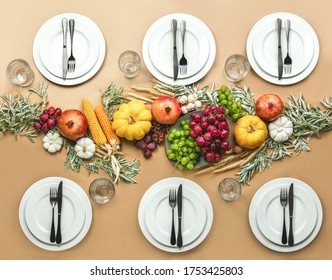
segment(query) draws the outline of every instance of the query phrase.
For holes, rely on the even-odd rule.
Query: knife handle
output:
[[[281,34],[282,24],[282,20],[279,18],[278,17],[276,21],[276,25],[278,36],[278,44],[279,46],[277,47],[282,47],[280,46],[281,42]]]
[[[63,39],[63,46],[66,46],[67,38],[67,32],[68,20],[65,18],[62,19],[62,23]]]
[[[290,216],[290,220],[289,231],[288,244],[289,246],[293,246],[294,244],[293,229],[293,218],[294,217]]]
[[[177,24],[177,20],[173,19],[171,22],[171,26],[173,37],[173,45],[175,49],[176,47],[176,40]]]
[[[56,238],[56,242],[57,244],[61,244],[62,243],[61,228],[61,213],[58,213],[58,220],[57,229]]]
[[[181,248],[183,245],[182,234],[181,221],[181,217],[179,217],[178,220],[178,230],[177,243],[177,247]]]

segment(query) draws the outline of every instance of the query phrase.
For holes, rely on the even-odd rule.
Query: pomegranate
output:
[[[88,126],[87,120],[83,113],[81,111],[73,109],[69,109],[62,112],[60,116],[57,121],[57,126],[61,134],[62,135],[66,138],[75,141],[84,136],[86,133]]]
[[[154,118],[158,123],[163,124],[174,124],[179,117],[181,113],[181,108],[180,104],[176,99],[166,96],[161,96],[153,102],[151,108],[151,112]]]
[[[256,115],[262,119],[266,121],[272,121],[279,117],[283,113],[284,107],[283,103],[281,99],[278,95],[274,94],[265,94],[263,95],[257,99],[255,106],[256,110]]]

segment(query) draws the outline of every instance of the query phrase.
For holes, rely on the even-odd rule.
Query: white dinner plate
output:
[[[88,232],[90,228],[92,221],[92,209],[90,201],[88,197],[84,191],[79,185],[72,181],[68,179],[60,177],[47,177],[36,182],[31,185],[24,194],[21,200],[19,207],[19,222],[23,232],[30,241],[37,246],[43,249],[51,251],[60,251],[69,249],[81,242]],[[62,180],[64,185],[67,189],[71,189],[76,192],[84,208],[85,214],[85,220],[83,225],[81,229],[77,235],[73,238],[67,242],[59,245],[55,243],[51,244],[43,242],[34,236],[30,230],[27,224],[25,217],[25,212],[27,203],[32,195],[36,192],[34,191],[44,187],[49,188],[50,186],[54,187],[58,187],[58,183]],[[51,204],[48,205],[51,207]]]
[[[101,67],[104,61],[106,52],[106,43],[103,34],[98,26],[90,19],[82,15],[73,13],[64,13],[53,17],[46,21],[38,30],[34,39],[33,46],[33,57],[37,68],[45,78],[59,85],[67,86],[78,85],[92,78],[98,71]],[[48,44],[44,40],[53,34],[54,42],[57,43],[61,37],[59,31],[61,28],[61,21],[64,17],[75,20],[78,27],[78,35],[79,40],[84,42],[89,35],[89,34],[93,34],[93,38],[88,39],[89,43],[84,43],[85,49],[81,54],[79,50],[79,45],[74,45],[74,56],[77,48],[77,54],[83,57],[87,55],[87,46],[91,44],[91,48],[89,51],[88,60],[83,63],[84,66],[76,77],[68,73],[68,79],[64,80],[62,78],[62,74],[59,75],[59,66],[62,62],[61,57],[57,64],[52,67],[49,65],[54,59],[46,59],[42,60],[41,53],[44,51],[40,48]],[[97,58],[93,66],[91,61],[95,60],[96,55]],[[60,46],[60,50],[55,51],[58,53],[62,51]],[[92,43],[91,40],[97,40]],[[98,48],[94,49],[97,44]],[[79,35],[80,33],[83,34],[84,31],[84,35]],[[67,47],[71,47],[69,43]],[[88,29],[83,28],[88,26]],[[86,72],[85,75],[81,73]],[[69,54],[70,49],[68,49]]]
[[[26,222],[29,229],[34,236],[45,243],[52,244],[50,241],[50,236],[52,209],[50,206],[50,188],[54,186],[53,183],[49,185],[40,185],[34,189],[33,193],[31,193],[26,203],[25,216]],[[66,243],[76,237],[83,227],[85,220],[85,209],[82,201],[76,191],[71,188],[67,188],[67,186],[63,184],[63,197],[61,221],[62,233],[62,243]],[[55,207],[54,215],[55,217],[55,228],[57,228],[58,207]]]
[[[208,39],[204,31],[198,23],[197,25],[197,20],[193,20],[189,17],[186,21],[186,28],[184,50],[185,48],[185,56],[188,62],[187,70],[187,74],[184,75],[179,72],[179,78],[187,78],[199,72],[206,63],[209,57],[210,48]],[[162,25],[157,25],[155,30],[152,34],[150,39],[149,48],[150,59],[155,67],[157,69],[163,74],[169,77],[173,78],[173,37],[170,23],[164,21]],[[182,56],[182,42],[180,28],[180,22],[178,22],[177,35],[177,52],[179,60]]]
[[[171,208],[169,204],[169,192],[170,188],[159,188],[157,192],[155,192],[151,198],[149,203],[146,208],[145,213],[145,220],[148,230],[155,239],[166,246],[172,246],[170,243],[171,215]],[[202,200],[197,192],[187,186],[183,186],[182,230],[183,244],[189,244],[195,240],[202,232],[206,223],[206,210]],[[175,230],[177,233],[178,227],[178,222],[177,224],[178,217],[177,206],[174,211]]]
[[[145,34],[142,45],[142,49],[143,59],[145,64],[147,68],[154,77],[162,82],[172,85],[185,85],[192,84],[198,81],[204,77],[208,73],[212,66],[214,62],[216,54],[216,45],[214,37],[211,31],[207,25],[199,19],[191,15],[180,13],[176,13],[167,15],[159,19],[151,25]],[[182,20],[195,23],[195,26],[198,26],[202,33],[204,33],[208,41],[209,47],[208,52],[209,52],[207,61],[201,69],[195,74],[183,78],[179,75],[175,82],[172,75],[168,76],[164,74],[156,68],[150,56],[150,43],[153,43],[151,39],[155,36],[156,32],[159,30],[160,26],[170,26],[172,19],[176,19],[179,23]],[[192,62],[188,60],[188,68]],[[181,57],[179,55],[179,60]]]
[[[213,211],[212,204],[207,194],[199,185],[192,181],[184,178],[176,177],[171,177],[159,181],[152,185],[144,194],[140,202],[138,210],[138,219],[139,225],[143,234],[148,241],[154,246],[164,251],[176,253],[183,252],[190,250],[196,247],[204,241],[208,234],[211,228],[213,220]],[[192,242],[188,244],[184,244],[182,248],[167,246],[155,239],[149,231],[146,223],[145,216],[146,210],[156,193],[157,193],[162,189],[177,188],[181,183],[185,189],[190,188],[198,194],[205,207],[206,213],[203,213],[203,216],[206,215],[206,222],[203,230],[199,236]]]
[[[75,28],[73,42],[74,51],[73,54],[75,56],[76,64],[74,72],[68,72],[67,79],[75,79],[84,75],[91,70],[98,60],[99,52],[99,44],[98,39],[92,29],[82,21],[75,21]],[[61,22],[55,21],[51,21],[47,27],[51,31],[44,35],[40,45],[40,57],[43,64],[50,73],[62,79],[62,56],[63,36]],[[71,47],[70,40],[68,31],[67,36],[67,46],[68,56],[69,58]]]
[[[321,203],[319,198],[315,191],[311,187],[305,183],[297,179],[293,178],[280,178],[269,181],[260,188],[256,192],[250,204],[249,209],[249,223],[252,231],[258,241],[268,248],[275,251],[282,252],[291,252],[299,250],[304,248],[310,244],[317,236],[320,230],[322,224],[323,218],[323,211]],[[259,227],[257,222],[258,208],[261,203],[263,203],[263,198],[266,192],[267,192],[271,189],[279,188],[279,192],[281,187],[290,186],[292,182],[294,185],[294,194],[301,188],[307,192],[313,200],[316,208],[317,214],[317,220],[313,230],[309,236],[302,241],[298,243],[293,246],[286,246],[273,242],[266,237],[261,231]],[[294,213],[295,213],[300,209],[294,208]],[[298,206],[294,204],[294,207]],[[295,203],[298,201],[297,199]]]
[[[320,49],[317,35],[311,25],[306,21],[300,17],[296,15],[289,13],[274,13],[266,16],[259,20],[252,28],[249,33],[246,44],[246,50],[248,59],[251,66],[258,76],[271,83],[279,85],[288,85],[297,83],[301,81],[310,75],[316,66],[319,58]],[[255,57],[254,52],[254,43],[256,39],[260,37],[261,30],[272,23],[274,23],[277,18],[281,18],[282,20],[289,19],[293,22],[296,22],[296,25],[302,25],[302,28],[306,30],[307,34],[312,38],[314,52],[311,60],[308,66],[301,72],[294,76],[289,77],[285,77],[279,80],[275,75],[276,74],[272,75],[265,71],[258,63]]]
[[[315,53],[313,38],[306,25],[304,25],[302,21],[298,21],[297,18],[293,18],[291,22],[290,40],[289,47],[289,54],[292,59],[292,70],[290,74],[283,73],[283,78],[296,76],[308,67]],[[277,31],[275,22],[271,21],[262,27],[255,37],[253,44],[253,50],[254,56],[259,66],[266,72],[274,77],[278,77],[278,62]],[[283,22],[281,34],[282,46],[282,52],[284,58],[287,53],[287,46],[285,30],[285,22]]]
[[[257,207],[257,224],[262,233],[271,241],[277,244],[282,245],[281,241],[283,220],[283,209],[280,202],[280,189],[283,188],[289,189],[289,185],[280,186],[276,185],[272,187],[264,189],[266,192],[261,194],[261,201]],[[315,227],[317,219],[317,207],[310,193],[304,188],[296,186],[294,189],[294,200],[293,223],[294,244],[302,243],[312,232]],[[286,220],[285,218],[287,233],[289,228],[289,203],[285,212]]]

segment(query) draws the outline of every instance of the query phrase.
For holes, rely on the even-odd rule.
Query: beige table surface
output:
[[[93,217],[91,228],[84,240],[71,249],[60,252],[52,252],[41,249],[29,241],[22,232],[18,218],[19,203],[24,193],[33,182],[49,176],[61,176],[76,181],[87,193],[90,182],[95,178],[106,176],[103,172],[89,176],[85,169],[78,173],[64,170],[65,150],[51,157],[42,147],[40,136],[33,145],[26,139],[15,140],[12,135],[0,136],[1,178],[0,189],[0,259],[200,259],[272,259],[332,259],[332,211],[331,166],[330,162],[332,133],[323,134],[320,140],[314,139],[310,144],[312,151],[275,163],[272,168],[256,175],[249,186],[244,187],[242,196],[236,202],[227,203],[220,198],[217,192],[217,184],[223,177],[234,177],[234,171],[216,176],[210,175],[196,176],[191,172],[181,172],[173,169],[164,154],[163,146],[159,147],[150,160],[145,160],[140,152],[127,143],[122,146],[127,156],[141,160],[141,172],[135,185],[120,184],[116,189],[116,195],[110,204],[101,207],[92,203]],[[117,66],[117,58],[122,51],[129,49],[142,53],[141,45],[145,32],[154,21],[165,15],[178,12],[191,14],[203,20],[211,29],[216,39],[217,53],[213,67],[203,80],[201,85],[230,85],[223,75],[223,66],[226,58],[233,53],[245,54],[246,39],[252,26],[265,15],[276,12],[290,12],[303,17],[314,27],[320,42],[320,56],[317,66],[311,75],[300,83],[289,86],[281,86],[270,84],[251,71],[241,85],[249,86],[256,96],[269,92],[278,93],[286,103],[289,93],[296,95],[303,93],[311,103],[318,103],[327,95],[331,95],[332,38],[331,34],[332,18],[330,14],[332,4],[325,0],[279,1],[241,0],[237,1],[219,0],[166,0],[162,1],[142,0],[113,1],[101,0],[71,0],[63,1],[43,0],[9,1],[0,9],[1,42],[0,61],[0,93],[26,93],[26,89],[10,85],[5,74],[7,64],[14,58],[24,58],[31,64],[36,75],[34,86],[39,82],[46,81],[36,68],[32,55],[32,43],[37,30],[48,19],[58,14],[72,12],[87,16],[97,23],[105,37],[107,49],[105,60],[99,72],[90,80],[78,86],[64,87],[48,82],[49,104],[65,109],[81,107],[81,97],[88,97],[95,105],[99,100],[99,93],[112,82],[128,91],[132,85],[151,85],[152,76],[144,65],[139,76],[131,81],[123,78]],[[214,219],[211,230],[204,242],[191,251],[179,254],[167,253],[152,246],[141,233],[137,217],[138,206],[143,193],[156,181],[171,176],[180,176],[193,180],[202,186],[209,196],[213,205]],[[251,200],[258,188],[268,181],[280,177],[294,177],[311,185],[320,197],[323,206],[324,220],[317,238],[306,248],[292,253],[277,253],[260,244],[250,230],[248,219],[248,211]]]

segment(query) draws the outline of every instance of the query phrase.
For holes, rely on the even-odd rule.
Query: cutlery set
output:
[[[50,188],[50,201],[52,208],[52,220],[50,238],[50,242],[52,243],[56,242],[57,244],[61,244],[62,242],[61,227],[61,217],[62,205],[63,187],[63,183],[62,180],[59,184],[58,189],[57,189],[53,187]],[[55,235],[54,215],[54,211],[56,204],[58,208],[58,214],[57,231]]]
[[[74,72],[75,70],[76,61],[74,56],[73,55],[73,41],[74,35],[75,21],[72,19],[69,20],[70,42],[71,40],[71,53],[68,59],[67,42],[67,38],[68,22],[67,18],[63,18],[62,21],[63,42],[62,63],[62,72],[63,70],[62,76],[63,80],[65,80],[68,72]]]
[[[293,218],[294,198],[294,187],[293,183],[292,183],[289,188],[288,193],[286,188],[281,188],[280,193],[280,203],[283,209],[283,221],[282,240],[282,244],[287,244],[287,241],[289,246],[293,246],[294,245],[293,226]],[[289,211],[289,230],[288,241],[287,238],[285,216],[285,210],[288,203]]]
[[[171,23],[171,27],[173,38],[173,75],[174,81],[176,81],[178,77],[178,73],[180,69],[180,75],[186,75],[187,73],[187,60],[184,53],[186,25],[186,23],[183,19],[180,23],[180,27],[182,43],[182,56],[180,60],[178,60],[176,36],[177,36],[177,20],[173,19],[172,19]]]
[[[277,39],[278,53],[278,80],[282,79],[283,73],[287,74],[291,74],[292,66],[292,60],[290,56],[289,55],[289,45],[290,27],[291,23],[289,19],[286,19],[285,26],[286,37],[287,45],[287,52],[286,56],[283,61],[282,56],[282,48],[281,50],[282,44],[281,36],[282,26],[282,21],[279,17],[276,20],[276,25],[278,40]]]
[[[182,184],[180,184],[177,192],[177,194],[175,189],[170,189],[169,194],[169,203],[172,210],[172,220],[171,235],[170,242],[171,246],[176,244],[180,249],[183,246],[182,231]],[[176,239],[174,220],[174,210],[177,205],[178,215],[178,232],[177,237]]]

